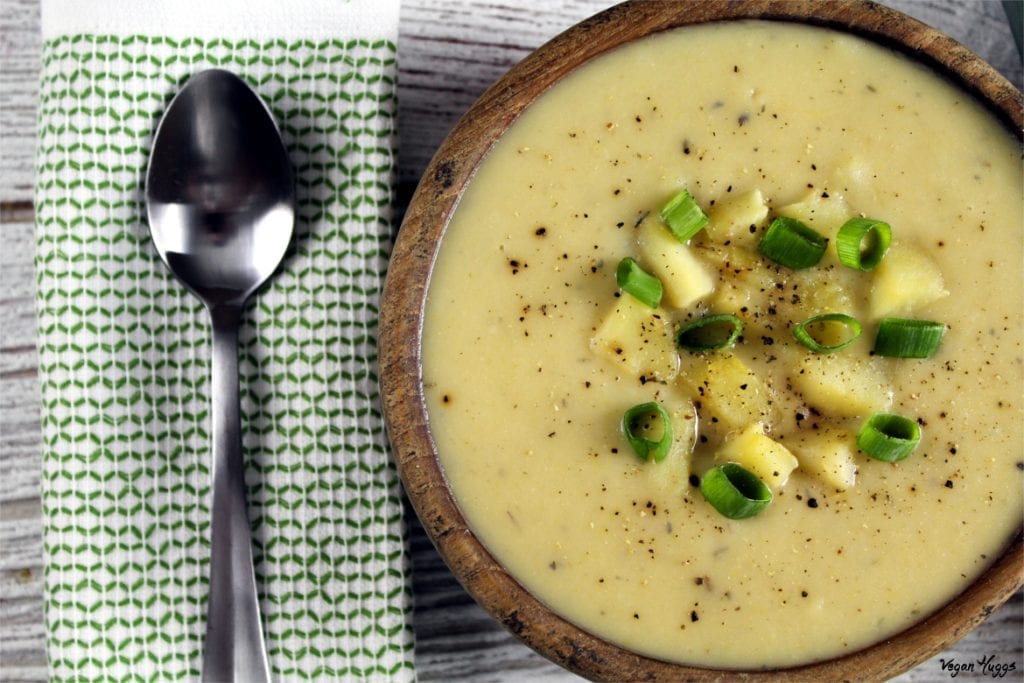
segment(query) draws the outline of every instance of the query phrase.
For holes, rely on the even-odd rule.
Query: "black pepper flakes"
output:
[[[807,499],[807,506],[810,508],[816,508],[818,507],[818,503],[816,499],[812,497]]]
[[[696,610],[692,610],[690,615],[691,621],[692,622],[696,622],[699,620],[699,616]]]

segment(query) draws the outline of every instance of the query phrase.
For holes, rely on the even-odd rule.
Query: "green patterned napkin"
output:
[[[240,340],[243,427],[257,575],[270,660],[275,680],[414,680],[408,554],[397,475],[387,452],[376,378],[377,301],[390,247],[395,156],[397,0],[306,0],[299,4],[270,0],[189,0],[146,2],[43,0],[43,56],[36,207],[39,345],[44,443],[42,470],[47,638],[51,677],[56,680],[195,680],[201,671],[209,544],[209,326],[206,311],[164,270],[149,240],[141,186],[154,126],[172,96],[192,72],[215,66],[238,72],[263,96],[279,123],[296,170],[299,213],[294,244],[281,272],[249,303]]]

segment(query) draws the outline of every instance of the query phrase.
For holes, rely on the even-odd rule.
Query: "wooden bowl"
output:
[[[1022,129],[1021,94],[991,67],[966,48],[932,28],[889,8],[861,0],[823,3],[818,0],[640,1],[620,4],[569,29],[527,57],[488,90],[464,116],[433,157],[413,197],[395,245],[383,294],[380,325],[380,379],[385,415],[393,450],[405,489],[429,536],[459,581],[485,609],[532,649],[579,675],[598,680],[718,680],[738,677],[761,680],[855,680],[885,679],[912,668],[963,637],[1020,588],[1024,580],[1024,552],[1020,529],[1000,558],[963,593],[928,618],[896,636],[838,659],[783,670],[740,672],[687,667],[641,656],[595,637],[550,611],[512,578],[475,537],[448,488],[428,423],[421,377],[421,343],[427,285],[445,228],[474,171],[499,137],[542,92],[579,65],[615,47],[659,31],[703,22],[736,19],[765,19],[806,23],[854,33],[897,49],[930,66],[975,96],[1020,137]]]

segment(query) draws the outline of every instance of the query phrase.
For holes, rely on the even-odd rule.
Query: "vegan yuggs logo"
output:
[[[995,655],[989,655],[970,662],[959,662],[954,659],[939,659],[942,670],[949,673],[951,678],[955,678],[961,673],[969,673],[997,678],[1003,678],[1009,673],[1017,670],[1016,662],[1000,662]]]

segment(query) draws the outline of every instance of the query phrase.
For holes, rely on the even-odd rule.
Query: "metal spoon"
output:
[[[224,70],[208,70],[193,75],[167,108],[154,137],[145,190],[151,236],[157,250],[171,272],[203,302],[211,315],[213,332],[212,379],[212,416],[213,438],[211,553],[208,612],[203,667],[203,681],[269,681],[269,668],[260,619],[247,511],[240,425],[237,353],[238,329],[245,300],[276,270],[290,241],[294,223],[294,182],[290,162],[271,114],[259,97],[240,78]]]

